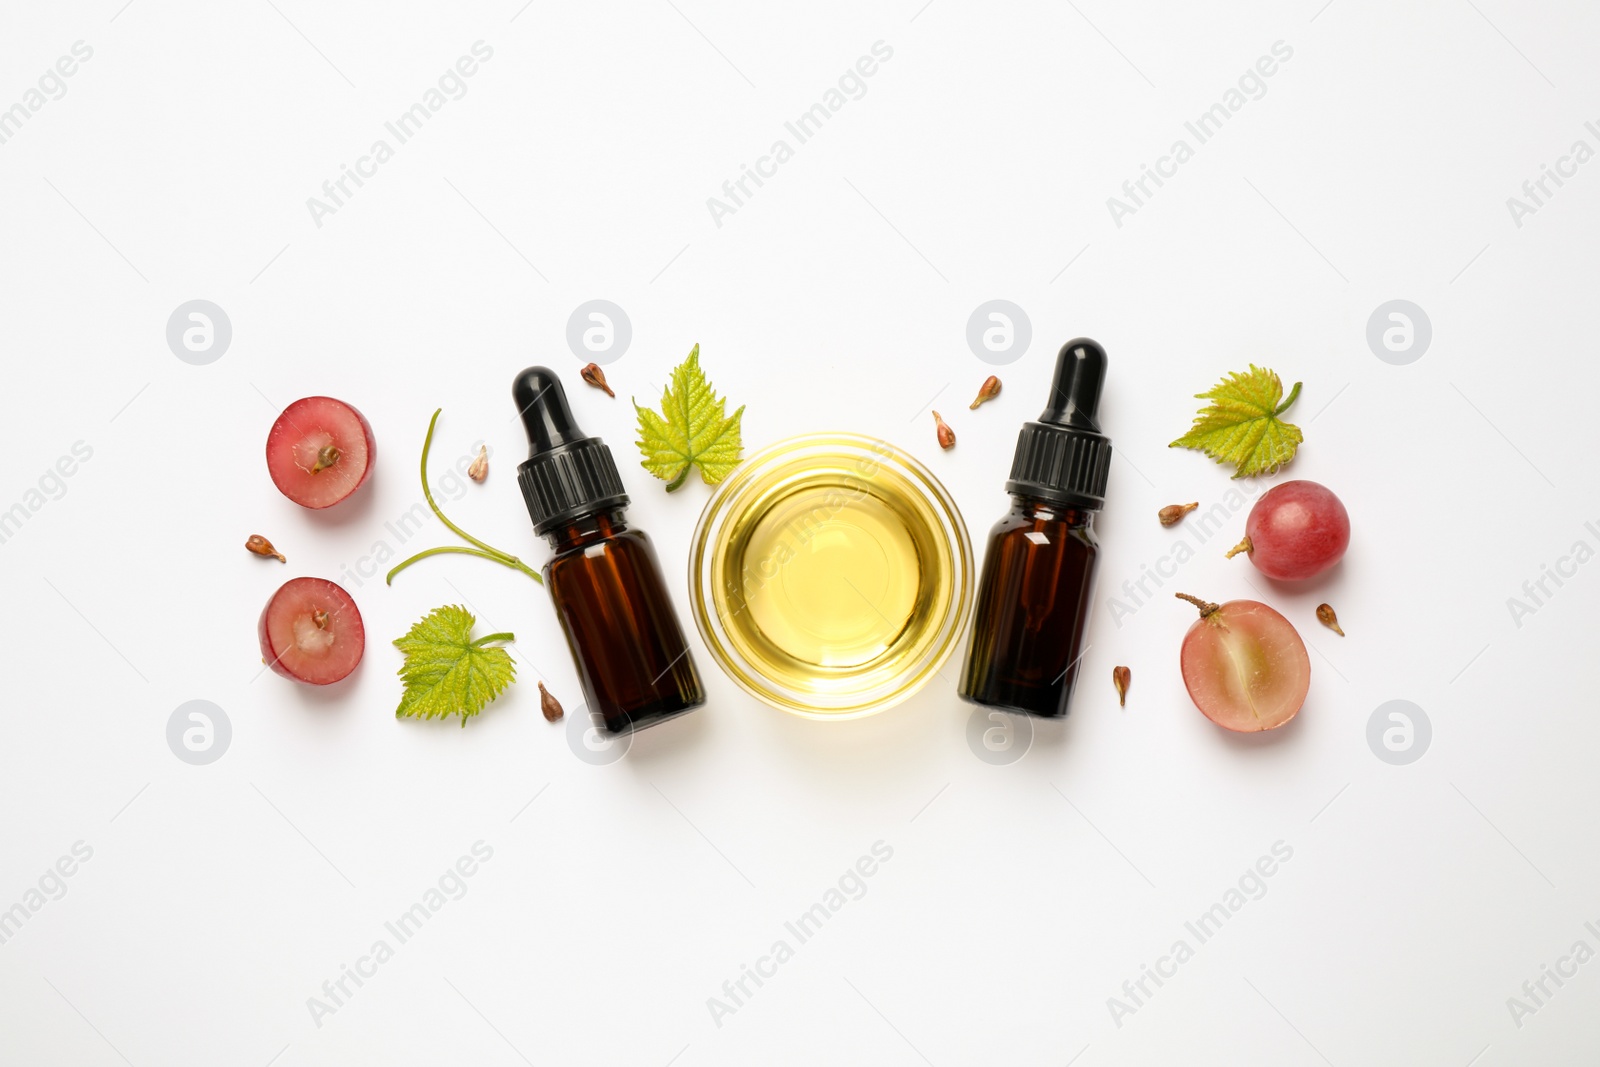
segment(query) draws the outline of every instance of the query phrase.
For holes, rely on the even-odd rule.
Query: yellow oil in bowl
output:
[[[700,521],[691,555],[692,602],[697,623],[716,661],[747,691],[784,710],[819,718],[848,718],[881,710],[903,700],[935,674],[954,648],[971,601],[971,549],[959,511],[941,484],[915,459],[878,439],[829,433],[784,440],[748,458],[715,493]]]

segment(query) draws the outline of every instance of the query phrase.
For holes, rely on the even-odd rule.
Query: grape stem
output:
[[[428,483],[427,465],[436,423],[443,409],[436,409],[430,421],[423,445],[420,464],[422,489],[428,506],[439,520],[450,530],[475,547],[443,546],[424,550],[404,560],[391,569],[386,576],[386,584],[391,584],[395,575],[419,560],[438,554],[462,554],[478,556],[522,572],[540,584],[544,584],[541,575],[516,557],[495,548],[467,533],[446,517],[435,501]]]
[[[1220,605],[1206,601],[1186,593],[1174,593],[1177,598],[1191,603],[1199,609],[1201,618],[1205,618],[1220,610]]]
[[[1246,536],[1236,545],[1225,553],[1225,558],[1231,559],[1236,555],[1242,552],[1248,553],[1253,552],[1253,545],[1250,538]]]

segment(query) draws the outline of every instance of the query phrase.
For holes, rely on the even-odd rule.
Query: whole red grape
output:
[[[1350,524],[1346,509],[1337,496],[1321,484],[1305,480],[1293,480],[1272,487],[1255,503],[1247,519],[1245,539],[1227,554],[1230,558],[1240,551],[1247,552],[1253,565],[1268,578],[1296,581],[1311,578],[1336,564],[1343,557],[1350,540]]]

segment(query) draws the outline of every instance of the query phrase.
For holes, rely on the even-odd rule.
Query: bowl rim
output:
[[[949,661],[965,632],[975,592],[974,561],[969,533],[957,502],[936,475],[918,457],[882,438],[845,431],[798,434],[772,442],[745,458],[714,491],[697,522],[691,542],[688,569],[691,614],[713,660],[742,690],[773,708],[804,718],[833,722],[861,718],[887,710],[919,692]],[[844,458],[858,458],[864,451],[904,475],[940,519],[934,534],[949,545],[953,573],[952,592],[936,639],[911,672],[889,692],[830,712],[802,702],[773,684],[726,639],[721,619],[712,619],[716,594],[709,581],[713,529],[733,497],[755,477],[793,461],[797,456],[832,447]]]

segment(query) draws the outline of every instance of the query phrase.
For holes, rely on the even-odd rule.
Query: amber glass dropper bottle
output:
[[[1111,454],[1111,441],[1101,433],[1096,417],[1107,364],[1105,351],[1094,341],[1082,338],[1068,342],[1059,352],[1050,400],[1038,421],[1023,425],[1006,488],[1013,498],[1012,510],[991,529],[979,584],[974,620],[958,693],[966,702],[1043,717],[1064,717],[1074,687],[1089,609],[1098,546],[1092,528],[1093,514],[1103,506]]]
[[[530,442],[530,457],[518,467],[518,480],[537,533],[547,538],[554,553],[542,573],[577,667],[588,708],[613,735],[659,723],[705,703],[704,692],[664,582],[659,561],[649,537],[626,523],[624,510],[629,501],[609,449],[599,437],[586,437],[575,423],[562,386],[553,371],[531,366],[516,378],[512,392]]]

